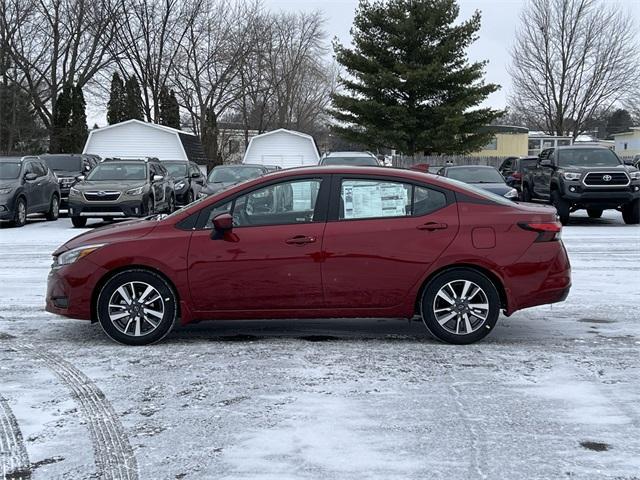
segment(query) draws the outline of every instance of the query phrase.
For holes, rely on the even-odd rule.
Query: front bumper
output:
[[[47,284],[46,303],[46,311],[63,316],[86,320],[92,320],[92,310],[91,306],[93,301],[92,294],[99,280],[108,272],[104,268],[98,267],[85,259],[81,259],[74,263],[49,272]]]
[[[15,201],[15,197],[10,196],[10,194],[0,197],[0,221],[8,221],[14,219]]]
[[[633,183],[627,187],[589,188],[577,183],[575,184],[566,184],[563,189],[564,192],[563,197],[573,205],[585,207],[616,208],[620,206],[631,202],[636,199],[640,198],[640,185],[637,183]]]
[[[142,217],[146,215],[143,204],[143,199],[136,200],[113,202],[100,202],[80,203],[69,200],[69,215],[75,217],[98,218],[111,217],[115,218],[138,217]]]

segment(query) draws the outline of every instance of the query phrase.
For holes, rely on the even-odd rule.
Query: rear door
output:
[[[323,306],[321,274],[322,243],[325,224],[330,176],[316,175],[309,178],[299,178],[277,181],[263,187],[257,187],[203,210],[200,214],[197,227],[192,236],[188,256],[188,269],[190,292],[196,309],[203,312],[234,311],[288,310],[306,308],[319,308]],[[234,229],[223,235],[216,235],[212,228],[212,220],[221,213],[232,213],[234,220]]]
[[[345,308],[393,307],[404,302],[409,291],[424,275],[433,263],[454,239],[458,229],[458,214],[453,193],[429,185],[405,182],[394,178],[363,176],[336,176],[332,184],[332,194],[328,222],[325,230],[323,247],[325,260],[322,265],[323,285],[327,307]]]

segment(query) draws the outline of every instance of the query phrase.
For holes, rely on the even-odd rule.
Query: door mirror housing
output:
[[[196,172],[192,172],[191,177],[192,178],[199,178],[200,176],[200,174]]]
[[[164,176],[160,175],[155,175],[152,177],[152,181],[155,182],[161,182],[164,178]]]
[[[83,181],[85,180],[85,176],[83,175],[79,175],[75,177],[78,182]]]
[[[232,230],[233,226],[233,216],[227,213],[224,213],[217,216],[213,219],[213,223],[214,229],[218,232],[223,233]]]
[[[35,173],[25,173],[24,178],[27,181],[33,181],[37,179],[38,177],[39,176]]]

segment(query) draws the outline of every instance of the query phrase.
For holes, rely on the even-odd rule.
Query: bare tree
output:
[[[97,73],[113,60],[109,51],[116,32],[114,20],[119,14],[118,7],[114,0],[2,0],[0,21],[6,37],[5,46],[12,61],[20,75],[19,85],[31,99],[35,110],[44,125],[50,131],[50,149],[55,150],[54,120],[57,112],[56,99],[64,84],[76,84],[82,88],[89,83]]]
[[[577,136],[585,130],[587,123],[597,110],[609,110],[612,106],[628,97],[637,83],[640,62],[637,27],[628,13],[623,11],[617,6],[601,0],[531,0],[521,15],[521,23],[511,55],[510,73],[513,81],[513,91],[509,101],[511,109],[529,117],[529,123],[552,134]]]

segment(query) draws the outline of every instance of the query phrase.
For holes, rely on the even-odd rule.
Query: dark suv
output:
[[[99,157],[91,155],[77,154],[46,154],[39,156],[57,176],[60,188],[61,202],[61,208],[68,208],[68,202],[69,190],[77,181],[77,176],[86,175],[99,163]]]
[[[536,167],[530,169],[523,180],[523,200],[548,202],[554,205],[563,224],[567,223],[571,212],[581,209],[586,209],[590,218],[600,218],[604,209],[618,209],[621,213],[626,224],[640,224],[640,171],[633,167],[625,165],[612,150],[604,147],[574,146],[552,148],[541,151]]]
[[[26,223],[27,215],[34,213],[45,213],[47,220],[57,220],[59,213],[60,193],[57,179],[55,175],[38,157],[31,156],[11,157],[0,158],[0,220],[10,222],[14,226],[21,227]]]
[[[530,168],[534,168],[538,161],[538,157],[509,157],[503,161],[498,170],[504,177],[507,185],[517,190],[519,199],[522,199],[522,189],[523,181]]]
[[[202,172],[196,163],[177,160],[164,160],[162,163],[174,180],[174,189],[177,205],[186,205],[191,203],[196,199],[198,194],[206,182],[206,177]]]
[[[162,212],[172,212],[175,207],[175,196],[173,179],[158,159],[109,159],[102,160],[85,178],[80,177],[80,181],[69,190],[69,215],[75,227],[85,227],[88,218],[101,218],[105,220],[111,220],[115,218],[140,217]]]

